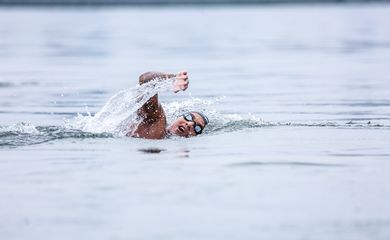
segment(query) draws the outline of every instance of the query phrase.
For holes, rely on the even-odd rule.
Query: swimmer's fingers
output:
[[[188,81],[188,76],[186,75],[180,75],[182,76],[177,76],[176,79],[184,81]]]
[[[185,91],[188,87],[189,83],[188,81],[178,80],[180,81],[176,81],[173,86],[173,89],[175,93],[179,92],[180,90]]]
[[[187,80],[188,78],[188,76],[187,71],[183,71],[179,72],[176,76],[176,78],[183,79],[183,80]]]
[[[181,91],[185,91],[188,87],[189,84],[188,75],[186,71],[182,71],[175,75],[174,90],[175,94],[176,93],[181,90]]]
[[[186,81],[179,79],[176,78],[176,79],[173,84],[173,89],[175,93],[176,93],[181,90],[185,91],[184,90],[188,87],[188,81]]]
[[[187,89],[189,84],[187,80],[186,82],[182,82],[178,84],[178,87],[181,89],[179,90],[185,91]]]
[[[189,82],[188,81],[183,85],[183,89],[182,90],[184,91],[188,88]]]
[[[176,85],[174,85],[173,88],[173,92],[176,93],[180,91],[181,89],[182,88]]]
[[[176,75],[187,75],[187,71],[181,71]]]

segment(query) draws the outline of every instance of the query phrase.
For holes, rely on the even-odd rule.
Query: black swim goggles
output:
[[[201,134],[204,128],[204,127],[198,124],[194,121],[194,115],[190,113],[185,113],[187,114],[183,114],[183,118],[188,122],[192,122],[194,123],[193,127],[194,131],[196,134],[196,135]]]

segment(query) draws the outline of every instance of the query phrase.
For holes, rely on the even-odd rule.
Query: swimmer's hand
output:
[[[173,83],[173,91],[176,93],[180,91],[180,90],[185,91],[188,87],[189,84],[188,75],[186,71],[182,71],[175,75],[175,79]]]

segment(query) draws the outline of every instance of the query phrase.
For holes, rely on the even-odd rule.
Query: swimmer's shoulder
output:
[[[162,139],[166,137],[167,136],[166,125],[166,118],[165,113],[162,113],[158,118],[152,119],[145,119],[140,122],[131,133],[128,134],[128,136],[141,138],[150,139]]]

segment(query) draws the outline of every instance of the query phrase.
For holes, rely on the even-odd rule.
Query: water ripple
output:
[[[71,129],[60,126],[40,126],[36,127],[30,124],[26,123],[19,123],[14,125],[5,127],[0,126],[0,147],[6,146],[11,147],[23,146],[30,145],[38,144],[46,142],[60,139],[71,138],[83,139],[88,138],[109,138],[114,136],[108,133],[92,133],[86,132],[76,129]]]
[[[268,162],[252,161],[248,161],[250,162],[245,162],[235,163],[227,165],[229,167],[249,167],[268,166],[294,166],[313,167],[344,167],[348,165],[338,164],[321,163],[305,162],[287,162],[282,161],[278,162]]]

